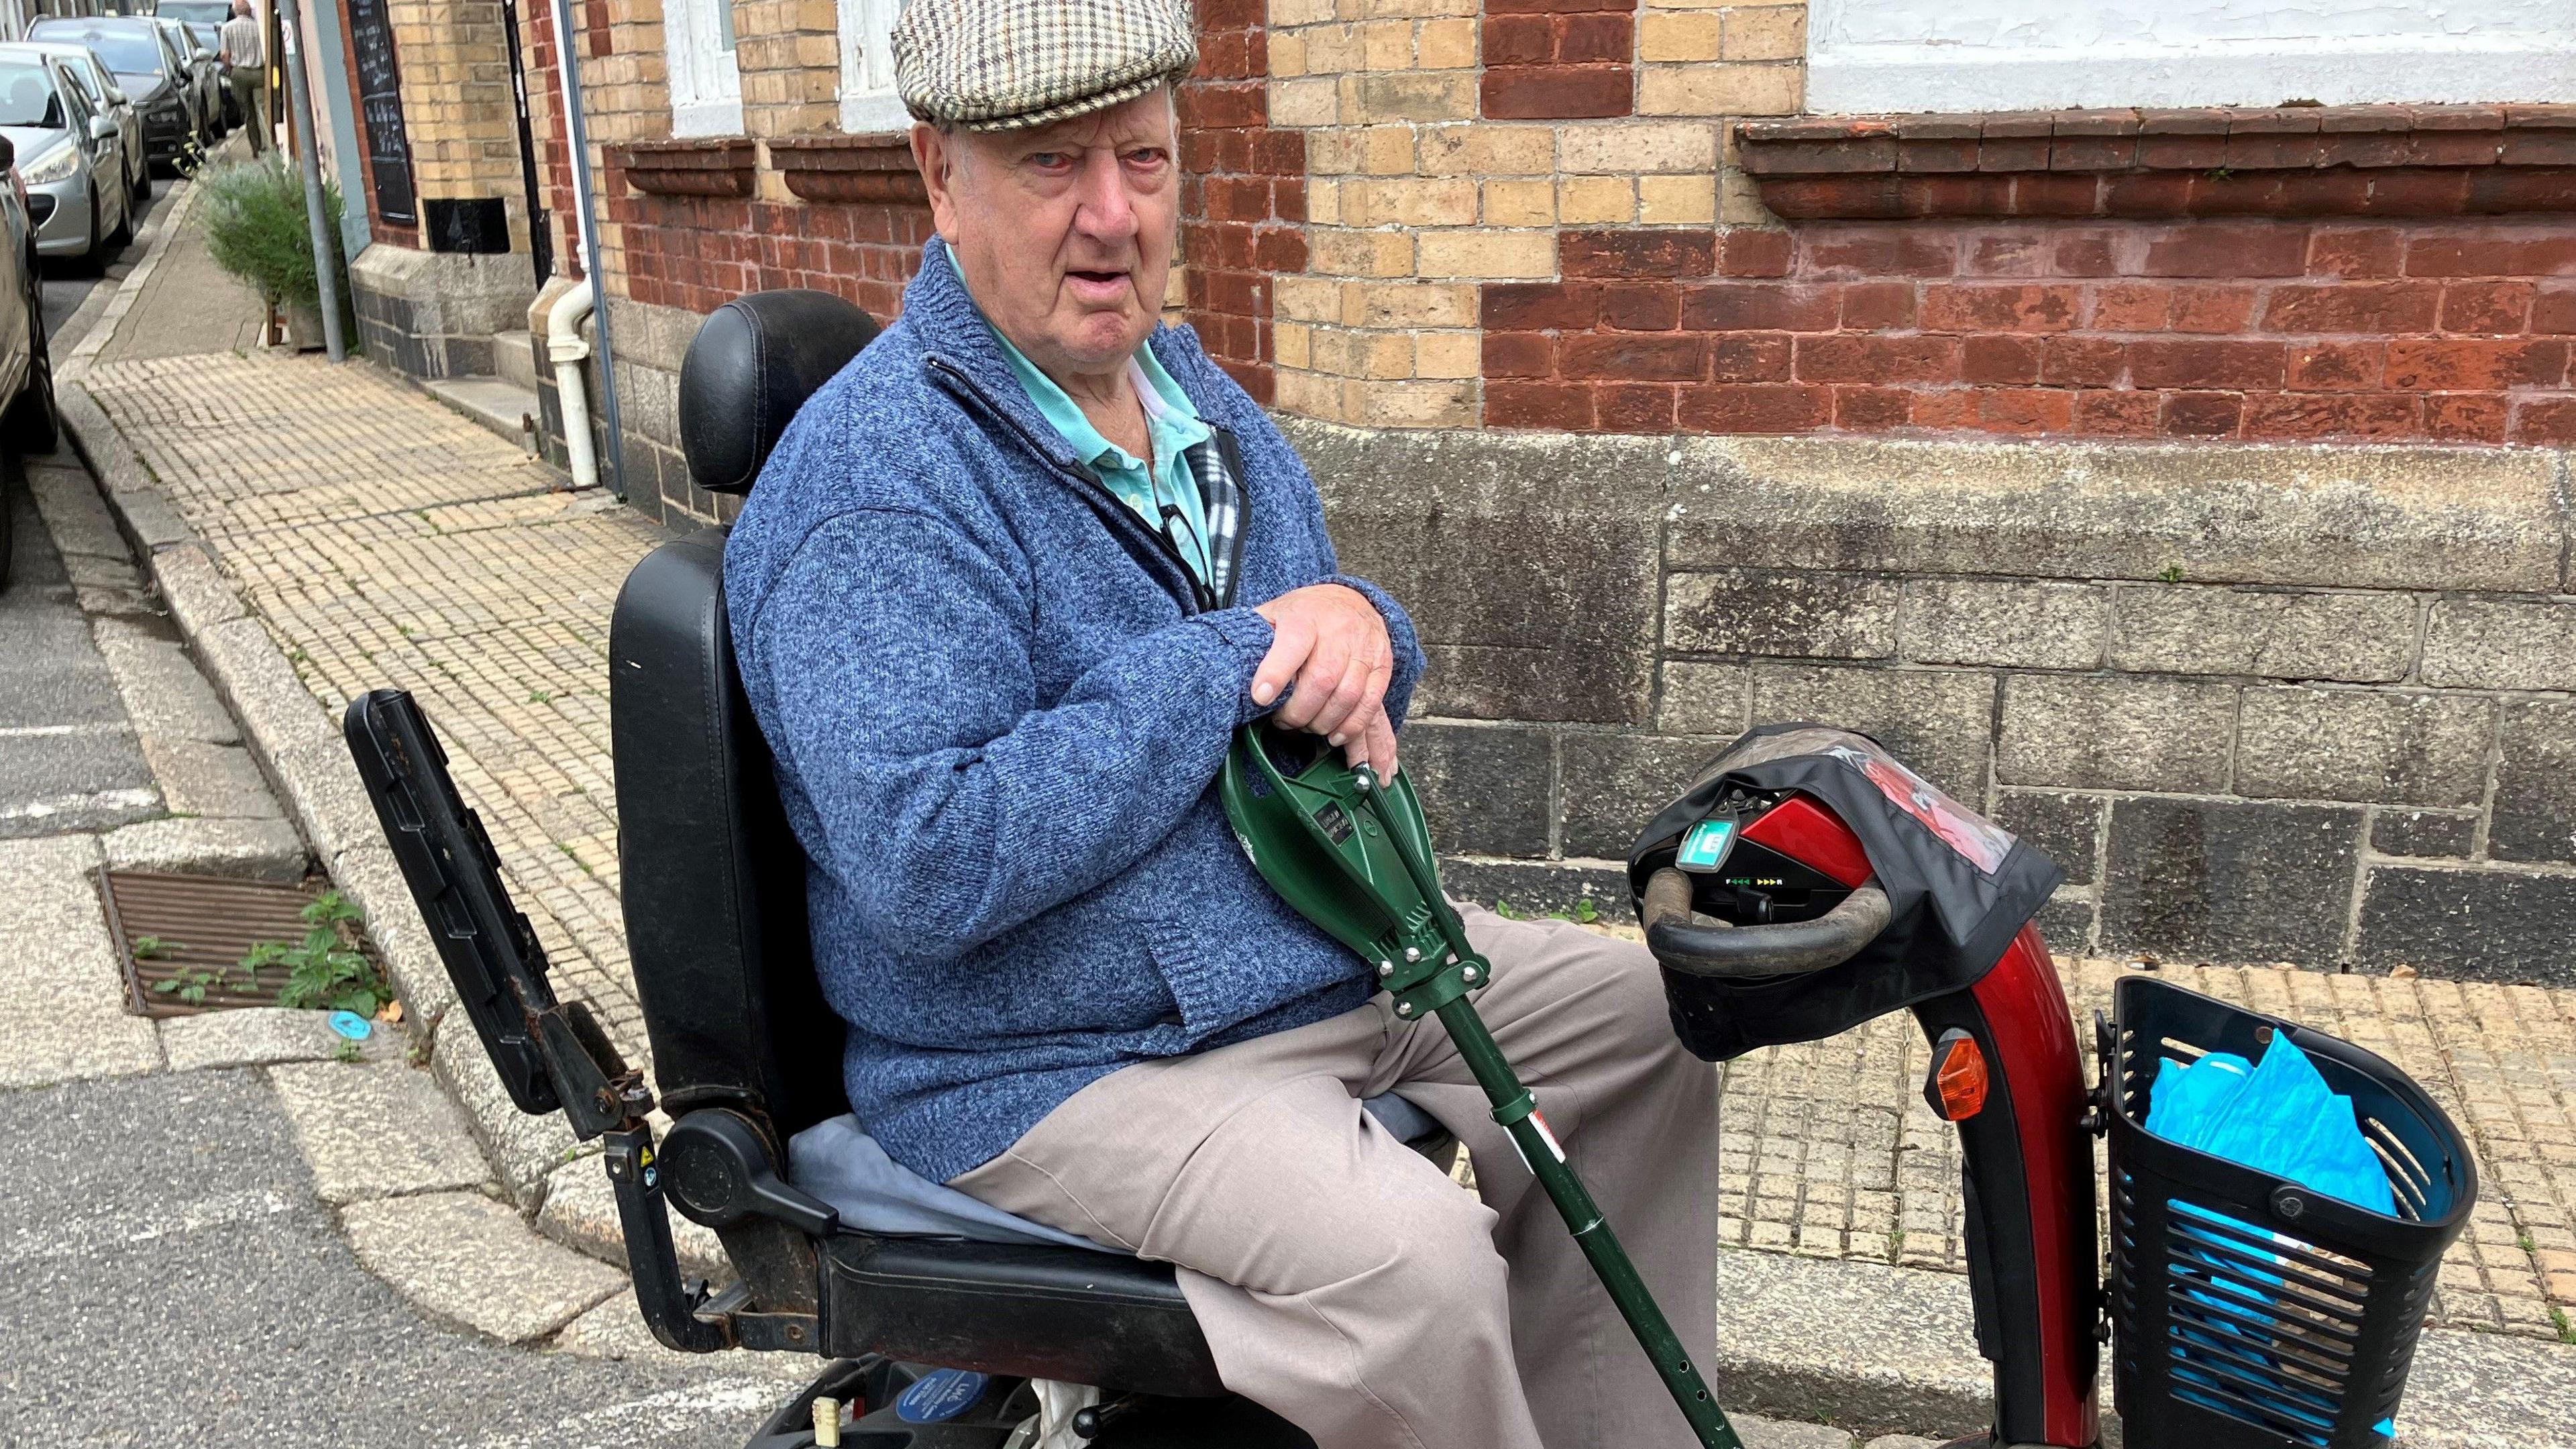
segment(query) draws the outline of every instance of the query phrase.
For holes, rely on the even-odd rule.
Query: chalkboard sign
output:
[[[393,33],[384,0],[345,0],[357,73],[361,116],[365,130],[378,220],[408,226],[418,222],[418,208],[399,93],[399,73]]]

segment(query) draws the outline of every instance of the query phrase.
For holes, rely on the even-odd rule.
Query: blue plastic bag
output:
[[[2168,1140],[2293,1181],[2339,1200],[2393,1217],[2397,1206],[2384,1168],[2364,1137],[2352,1102],[2331,1090],[2310,1059],[2285,1036],[2276,1034],[2258,1066],[2227,1053],[2211,1053],[2190,1065],[2168,1058],[2162,1062],[2151,1095],[2146,1128]]]

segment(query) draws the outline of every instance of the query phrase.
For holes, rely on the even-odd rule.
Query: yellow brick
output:
[[[1788,65],[1728,64],[1646,69],[1640,75],[1638,111],[1644,115],[1692,115],[1727,116],[1795,114],[1802,106],[1803,67]]]
[[[1345,224],[1356,226],[1395,224],[1419,226],[1461,226],[1474,224],[1477,219],[1477,193],[1474,181],[1463,178],[1407,178],[1397,180],[1350,182],[1343,198]]]
[[[1717,127],[1708,124],[1623,122],[1610,125],[1567,125],[1558,134],[1559,166],[1567,174],[1707,172],[1715,168],[1717,153]]]
[[[1414,268],[1414,237],[1409,233],[1394,231],[1359,231],[1344,229],[1315,229],[1309,235],[1311,271],[1327,276],[1357,277],[1413,275]]]
[[[1736,170],[1730,170],[1720,174],[1719,220],[1724,224],[1775,226],[1779,220],[1761,203],[1758,185],[1749,174]]]
[[[1477,386],[1473,381],[1421,381],[1368,386],[1359,398],[1354,420],[1368,425],[1386,427],[1459,428],[1475,425]]]
[[[1349,78],[1345,91],[1346,115],[1360,121],[1445,121],[1473,118],[1477,107],[1476,77],[1470,73],[1453,71],[1427,72],[1408,70],[1383,74],[1370,73]]]
[[[1532,278],[1553,276],[1555,269],[1555,238],[1544,231],[1459,231],[1430,233],[1420,237],[1418,274],[1427,277],[1485,278]]]
[[[1776,7],[1726,12],[1722,56],[1729,61],[1800,60],[1805,56],[1807,15],[1803,8]]]
[[[1403,379],[1413,375],[1414,340],[1409,333],[1363,333],[1356,335],[1362,340],[1359,347],[1360,375],[1373,380]]]
[[[1488,180],[1483,189],[1483,221],[1490,226],[1545,226],[1555,222],[1554,186],[1546,180]]]
[[[1452,328],[1477,326],[1479,318],[1479,290],[1471,285],[1406,282],[1351,283],[1344,294],[1343,316],[1350,325],[1383,328]]]
[[[1273,82],[1270,89],[1270,119],[1273,124],[1286,127],[1332,126],[1339,118],[1339,97],[1336,78],[1317,77]]]
[[[1437,16],[1472,15],[1478,13],[1481,7],[1480,0],[1341,0],[1341,13],[1347,16],[1385,18],[1397,17],[1418,18]]]
[[[1296,415],[1333,421],[1342,419],[1340,380],[1308,371],[1283,369],[1276,376],[1277,403],[1281,410]]]
[[[1338,224],[1341,220],[1340,196],[1342,183],[1336,180],[1309,179],[1306,193],[1306,220],[1310,223],[1328,225]]]
[[[1559,222],[1566,225],[1629,224],[1634,220],[1635,207],[1633,182],[1627,177],[1568,177],[1558,183],[1556,203]]]
[[[1685,62],[1717,60],[1721,52],[1721,16],[1713,13],[1648,13],[1639,19],[1639,58],[1646,62]]]
[[[1462,18],[1425,21],[1420,25],[1416,49],[1416,64],[1426,70],[1470,68],[1477,63],[1478,46],[1476,22]]]
[[[1341,285],[1327,276],[1307,275],[1284,275],[1275,279],[1273,298],[1275,316],[1305,322],[1337,322],[1342,316]],[[1318,237],[1339,233],[1318,233]]]
[[[1359,169],[1374,175],[1408,174],[1415,170],[1414,133],[1410,126],[1393,125],[1372,127],[1362,132],[1361,152]]]
[[[1307,43],[1303,34],[1295,31],[1273,30],[1267,38],[1267,57],[1270,75],[1273,79],[1292,78],[1305,74],[1307,69]]]
[[[1414,372],[1417,377],[1429,379],[1450,379],[1473,378],[1481,375],[1481,337],[1476,332],[1433,332],[1414,335]]]
[[[1273,325],[1274,360],[1279,367],[1303,369],[1309,367],[1311,330],[1306,324],[1279,322]]]
[[[1306,25],[1331,20],[1335,13],[1334,0],[1270,0],[1267,17],[1275,45],[1278,32],[1289,27]]]
[[[1639,222],[1648,225],[1708,224],[1716,218],[1717,185],[1714,176],[1651,176],[1639,179]]]
[[[1360,171],[1364,146],[1362,133],[1353,130],[1325,129],[1308,135],[1307,150],[1309,176],[1328,176],[1345,175]]]
[[[1369,70],[1400,71],[1412,69],[1414,63],[1414,26],[1410,20],[1380,20],[1359,26],[1364,64]]]
[[[1554,170],[1555,139],[1552,129],[1547,126],[1478,124],[1427,126],[1419,131],[1420,169],[1426,174],[1492,176],[1546,176]]]

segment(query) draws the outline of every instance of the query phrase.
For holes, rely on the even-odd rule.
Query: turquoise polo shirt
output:
[[[1185,562],[1204,584],[1211,574],[1204,503],[1196,477],[1181,454],[1213,437],[1211,429],[1200,419],[1193,404],[1146,345],[1139,347],[1129,363],[1130,379],[1144,406],[1152,455],[1151,466],[1104,438],[1073,400],[994,327],[992,331],[1008,363],[1032,403],[1109,490],[1157,532],[1166,532]],[[1179,515],[1168,532],[1164,526],[1164,505],[1176,507]]]

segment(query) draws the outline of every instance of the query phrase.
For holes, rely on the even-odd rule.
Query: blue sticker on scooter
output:
[[[953,1369],[936,1369],[911,1384],[897,1398],[895,1406],[899,1420],[909,1423],[936,1423],[953,1419],[967,1412],[982,1398],[988,1384],[988,1377],[984,1373]]]
[[[1731,819],[1706,819],[1692,827],[1677,851],[1675,864],[1687,871],[1708,872],[1716,870],[1726,857],[1735,837],[1735,821]]]

